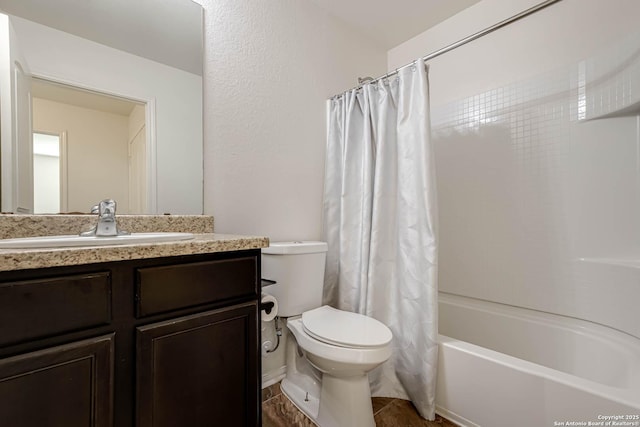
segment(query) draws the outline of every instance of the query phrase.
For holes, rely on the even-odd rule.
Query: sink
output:
[[[193,234],[189,233],[169,232],[156,232],[154,233],[133,233],[126,235],[103,237],[90,236],[86,237],[77,235],[66,235],[33,237],[9,239],[0,239],[0,249],[18,249],[41,248],[79,247],[96,246],[105,246],[159,242],[168,242],[185,240],[189,240],[194,238]]]

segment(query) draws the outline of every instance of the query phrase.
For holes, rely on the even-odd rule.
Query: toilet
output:
[[[303,412],[320,427],[375,426],[372,410],[368,372],[383,363],[390,357],[392,334],[387,326],[372,318],[322,305],[323,282],[327,246],[326,242],[272,242],[268,248],[262,249],[262,277],[277,282],[263,289],[277,299],[279,316],[286,319],[288,332],[286,339],[286,374],[281,383],[282,392]]]

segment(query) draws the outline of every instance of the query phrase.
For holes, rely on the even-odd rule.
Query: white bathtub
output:
[[[640,340],[627,334],[592,323],[550,314],[441,293],[439,297],[439,363],[436,404],[438,413],[464,426],[503,427],[534,427],[580,425],[640,426]]]

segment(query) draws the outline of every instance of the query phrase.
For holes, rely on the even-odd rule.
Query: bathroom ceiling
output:
[[[370,38],[377,41],[383,49],[390,49],[448,18],[481,0],[335,0],[310,0],[322,8],[351,25]]]

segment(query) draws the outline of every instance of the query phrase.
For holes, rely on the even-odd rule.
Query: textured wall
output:
[[[274,240],[297,239],[318,239],[321,235],[321,212],[326,134],[326,98],[354,86],[358,76],[383,74],[385,68],[386,52],[310,2],[297,0],[257,1],[253,0],[203,0],[205,9],[204,150],[204,212],[216,216],[216,232],[228,232],[265,235]]]

